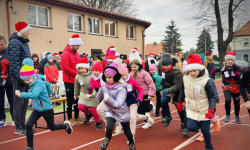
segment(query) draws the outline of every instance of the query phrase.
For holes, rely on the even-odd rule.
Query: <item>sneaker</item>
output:
[[[170,124],[172,120],[173,122],[173,119],[169,117],[170,118],[166,117],[166,120],[164,124],[164,127],[168,127]]]
[[[34,150],[34,148],[28,147],[24,150]]]
[[[103,142],[102,142],[100,147],[101,149],[102,150],[106,150],[107,147],[109,143],[109,138],[104,138]]]
[[[150,123],[146,122],[145,123],[142,127],[143,129],[147,129],[151,127],[152,125]]]
[[[130,150],[136,150],[135,144],[129,144],[129,146]]]
[[[238,117],[234,116],[234,118],[236,122],[236,124],[242,124],[241,119],[238,115]]]
[[[97,122],[96,125],[97,126],[93,129],[98,130],[102,128],[102,126],[101,122]]]
[[[68,120],[71,126],[75,125],[76,123],[72,117],[70,120]]]
[[[85,114],[85,118],[84,123],[86,123],[90,121],[92,114],[91,113],[89,114]]]
[[[150,101],[150,103],[153,107],[151,111],[153,113],[157,112],[156,111],[156,109],[152,101]]]
[[[78,124],[82,124],[83,122],[83,121],[79,116],[76,120],[75,118],[75,123]]]
[[[11,126],[15,126],[15,122],[13,121],[12,120]]]
[[[196,140],[201,142],[204,141],[204,137],[201,135],[199,135],[196,139]]]
[[[184,137],[187,137],[189,133],[189,130],[186,128],[184,128],[182,134]]]
[[[214,122],[214,129],[217,133],[220,129],[220,123],[218,118],[215,124]]]
[[[179,129],[183,132],[185,128],[185,124],[183,123],[181,123],[181,128]]]
[[[230,120],[230,115],[226,115],[224,122],[225,120],[225,122],[229,122]]]
[[[66,129],[64,130],[66,130],[68,134],[72,134],[73,130],[72,126],[71,126],[69,121],[64,121],[65,126],[66,124]]]
[[[162,117],[162,123],[165,123],[166,119],[165,117]]]
[[[6,127],[7,125],[7,123],[5,122],[3,122],[3,127]]]
[[[14,132],[14,134],[21,135],[26,135],[26,130],[20,129],[16,129]]]
[[[120,123],[118,123],[117,127],[116,125],[115,133],[120,133],[122,129],[122,127]]]
[[[154,124],[154,120],[152,119],[149,113],[145,113],[147,114],[145,115],[147,118],[147,122],[151,124],[152,126]]]

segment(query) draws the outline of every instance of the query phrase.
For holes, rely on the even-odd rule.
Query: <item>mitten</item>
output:
[[[138,99],[137,100],[137,101],[140,105],[142,102],[142,100]]]
[[[179,101],[177,104],[177,110],[180,112],[184,111],[183,110],[183,105],[182,104],[184,103]]]
[[[88,94],[92,94],[93,93],[93,89],[90,87],[88,87],[87,92]]]
[[[205,118],[212,119],[214,116],[214,110],[210,109],[209,108],[208,113],[205,114]]]

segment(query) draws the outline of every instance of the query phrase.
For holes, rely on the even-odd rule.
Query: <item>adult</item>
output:
[[[247,67],[246,67],[243,69],[239,84],[240,86],[240,92],[245,103],[245,107],[248,111],[250,116],[250,95],[249,97],[250,93],[250,66],[249,66]]]
[[[111,54],[115,56],[116,59],[115,52],[117,50],[115,46],[111,46],[106,50],[105,59],[105,65],[107,65],[107,60],[109,55]]]
[[[7,43],[5,37],[1,36],[0,37],[0,127],[7,126],[5,119],[6,119],[4,103],[5,103],[5,92],[6,92],[10,108],[10,112],[12,119],[13,120],[14,120],[13,111],[13,86],[11,82],[10,69],[9,65],[10,66],[8,54],[6,47]],[[14,121],[12,121],[12,125],[15,126]]]
[[[209,51],[207,51],[205,55],[206,55],[206,57],[204,65],[207,69],[209,73],[210,75],[211,73],[214,68],[214,61],[212,57],[211,56],[211,52]]]
[[[157,61],[161,60],[163,53],[158,53],[158,58],[156,58]]]
[[[52,52],[48,52],[45,54],[45,58],[42,59],[40,63],[41,65],[41,74],[44,75],[44,68],[48,60],[47,59],[48,55],[52,54],[50,53]]]
[[[80,54],[77,52],[79,49],[83,44],[83,43],[79,35],[77,33],[70,38],[69,39],[69,43],[64,49],[64,51],[62,55],[61,54],[63,73],[63,79],[66,91],[67,103],[67,113],[68,119],[71,125],[75,125],[77,123],[81,123],[84,121],[79,117],[78,100],[79,99],[75,100],[74,97],[74,89],[75,77],[77,74],[76,66],[78,62],[81,58],[80,59]],[[74,106],[75,116],[73,120],[72,116],[72,107],[74,103]]]
[[[8,50],[10,65],[10,73],[12,77],[13,85],[13,91],[18,90],[21,92],[28,92],[29,90],[29,85],[24,83],[24,82],[20,77],[20,70],[22,66],[22,63],[25,58],[31,58],[30,50],[28,45],[29,39],[30,34],[31,34],[30,30],[31,28],[27,23],[23,22],[19,22],[15,24],[15,28],[17,31],[10,36],[9,40],[9,44],[7,50]],[[20,135],[24,135],[26,134],[25,127],[25,118],[29,99],[27,99],[19,98],[18,96],[14,95],[14,100],[13,98],[14,103],[13,107],[14,121],[15,121],[16,129],[14,133]]]
[[[141,57],[139,53],[137,48],[133,48],[131,51],[130,56],[129,54],[127,61],[125,62],[129,65],[132,61],[132,60],[136,59],[139,60],[140,64],[142,64],[143,68],[145,68],[145,63]]]
[[[149,56],[145,64],[145,69],[148,73],[149,71],[149,66],[152,64],[156,64],[157,66],[158,62],[154,57],[156,56],[152,53],[149,53]]]
[[[34,63],[34,69],[36,74],[41,74],[42,72],[42,68],[40,63],[39,62],[39,58],[37,54],[35,53],[33,53],[31,57]]]
[[[93,65],[94,57],[92,56],[90,56],[88,63],[90,67]]]
[[[184,57],[184,54],[181,50],[179,53],[179,57],[181,60],[182,65],[181,63],[182,69],[181,71],[184,75],[187,70],[186,69],[187,62]]]

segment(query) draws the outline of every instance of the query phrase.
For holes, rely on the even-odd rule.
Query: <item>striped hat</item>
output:
[[[33,61],[29,58],[27,58],[23,60],[23,66],[20,71],[20,78],[23,80],[28,80],[32,78],[35,78],[35,73]]]

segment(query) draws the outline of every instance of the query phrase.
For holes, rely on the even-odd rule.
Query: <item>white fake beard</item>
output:
[[[138,59],[140,61],[141,60],[140,56],[138,52],[137,52],[133,54],[131,53],[130,53],[129,58],[130,64],[134,59]]]

